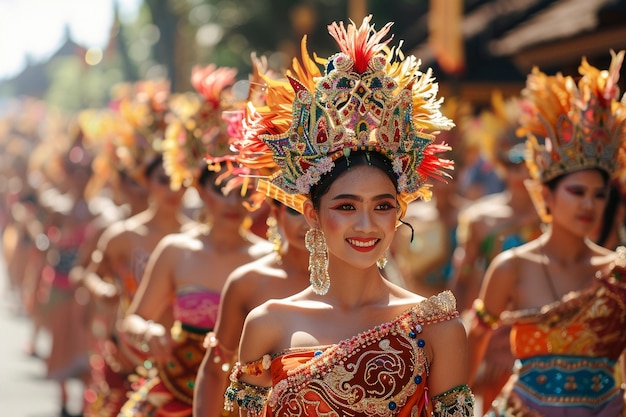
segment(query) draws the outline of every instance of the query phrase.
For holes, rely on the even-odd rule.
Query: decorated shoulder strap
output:
[[[493,330],[497,329],[500,325],[500,321],[499,317],[493,315],[488,312],[485,307],[482,299],[475,299],[473,306],[474,314],[477,320],[480,325]]]
[[[262,387],[247,383],[239,380],[244,375],[259,376],[265,370],[269,369],[271,362],[271,357],[265,354],[260,360],[246,364],[236,363],[233,368],[230,377],[230,385],[226,390],[224,396],[224,410],[230,412],[234,412],[234,403],[236,402],[240,409],[246,410],[248,417],[262,417],[265,413],[265,406],[272,387]]]
[[[433,397],[432,398],[434,417],[455,417],[474,416],[474,396],[468,385],[460,385]]]

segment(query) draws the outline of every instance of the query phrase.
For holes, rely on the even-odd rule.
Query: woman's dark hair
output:
[[[207,184],[209,180],[213,181],[216,176],[217,172],[209,170],[207,166],[203,166],[200,170],[200,174],[198,178],[198,184],[202,187],[203,187]]]
[[[618,185],[611,183],[608,198],[603,215],[599,234],[596,243],[602,246],[604,246],[610,234],[616,226],[615,223],[615,217],[618,208],[622,202],[620,190]]]
[[[392,182],[397,190],[398,183],[397,176],[393,170],[392,163],[386,156],[378,152],[365,150],[352,151],[348,156],[343,156],[334,161],[334,166],[331,171],[323,175],[318,183],[311,187],[310,197],[314,207],[317,211],[320,206],[321,197],[327,193],[333,182],[345,172],[350,170],[353,166],[366,165],[376,167],[385,173]]]
[[[162,154],[158,154],[151,160],[148,163],[144,169],[144,172],[145,178],[150,178],[150,177],[157,167],[161,165],[163,162],[163,158]]]

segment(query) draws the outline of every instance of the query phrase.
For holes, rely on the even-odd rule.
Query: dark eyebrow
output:
[[[359,196],[350,194],[340,194],[333,197],[332,200],[336,200],[345,199],[355,200],[361,202],[363,201],[363,198]],[[373,200],[394,199],[396,198],[394,195],[390,194],[380,194],[382,195],[377,195],[373,197]]]

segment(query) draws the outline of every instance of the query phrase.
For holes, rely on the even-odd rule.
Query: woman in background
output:
[[[202,202],[202,223],[188,232],[172,234],[161,240],[150,257],[138,291],[129,308],[122,324],[124,337],[145,353],[154,367],[144,380],[134,386],[119,415],[139,417],[145,416],[174,417],[191,416],[196,373],[205,354],[203,343],[206,334],[214,328],[220,301],[220,295],[227,277],[236,268],[259,258],[271,252],[271,244],[250,231],[250,210],[258,205],[262,198],[254,189],[251,170],[240,166],[229,152],[230,136],[221,112],[229,108],[229,93],[236,76],[235,69],[210,65],[205,68],[196,68],[192,74],[192,81],[198,93],[174,97],[172,102],[173,116],[164,142],[166,167],[171,175],[173,189],[190,185],[195,187]]]
[[[609,71],[600,71],[583,59],[578,83],[571,76],[548,76],[535,68],[529,76],[523,95],[529,109],[521,118],[522,129],[528,136],[527,162],[533,182],[530,187],[540,215],[550,227],[541,236],[524,245],[501,253],[490,264],[475,309],[476,315],[469,337],[472,375],[482,358],[492,332],[502,325],[511,325],[511,349],[516,361],[515,371],[489,411],[488,415],[545,416],[624,416],[624,392],[615,381],[614,368],[626,349],[626,284],[624,280],[626,252],[622,247],[615,252],[595,244],[589,237],[603,216],[609,189],[609,181],[615,169],[617,151],[626,137],[626,100],[618,101],[617,82],[625,51],[614,55]]]

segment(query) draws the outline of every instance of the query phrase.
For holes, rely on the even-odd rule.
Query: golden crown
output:
[[[172,96],[169,103],[171,112],[166,131],[163,146],[164,167],[170,177],[172,189],[178,189],[182,186],[188,187],[196,181],[202,166],[206,166],[205,160],[207,156],[223,156],[229,152],[229,139],[227,135],[227,125],[222,116],[223,111],[230,108],[230,89],[236,80],[237,70],[229,67],[220,67],[213,64],[204,67],[194,67],[191,76],[191,83],[196,91],[177,94]]]
[[[126,132],[115,140],[115,152],[119,168],[137,180],[144,183],[144,169],[159,157],[162,153],[162,143],[166,126],[166,117],[169,111],[168,103],[170,96],[170,81],[162,80],[143,80],[130,84],[117,86],[117,96],[111,107],[118,112],[125,129],[130,127],[130,135]]]
[[[250,107],[248,117],[244,123],[244,140],[247,144],[242,151],[242,159],[253,164],[263,159],[267,165],[267,154],[272,155],[276,171],[261,186],[269,195],[298,210],[313,185],[317,184],[322,176],[334,168],[334,161],[343,156],[348,157],[352,151],[365,150],[378,152],[390,159],[398,181],[399,200],[405,204],[419,197],[427,199],[431,196],[425,181],[430,177],[447,177],[446,169],[452,169],[452,162],[438,157],[438,153],[449,150],[448,145],[432,143],[439,130],[452,128],[454,124],[440,113],[442,98],[437,98],[438,86],[434,81],[430,68],[425,74],[419,70],[420,61],[413,56],[404,57],[400,50],[386,47],[393,37],[383,40],[390,30],[391,22],[377,32],[370,23],[372,15],[365,17],[359,29],[352,21],[346,29],[342,23],[328,25],[329,33],[337,42],[341,51],[326,60],[316,58],[317,63],[325,64],[325,75],[321,74],[306,52],[305,37],[302,43],[302,63],[294,62],[293,70],[287,73],[288,82],[267,79],[266,105],[258,108]],[[285,113],[291,103],[291,114]]]
[[[564,76],[560,73],[554,76],[548,76],[535,67],[528,76],[526,86],[522,93],[524,100],[519,133],[527,135],[527,146],[528,152],[526,161],[533,179],[545,182],[564,174],[587,168],[598,168],[612,174],[615,169],[617,153],[621,143],[626,137],[626,95],[619,102],[619,73],[624,57],[624,51],[617,53],[611,51],[611,63],[608,70],[600,70],[592,66],[583,58],[579,70],[581,77],[577,84],[571,76]]]

